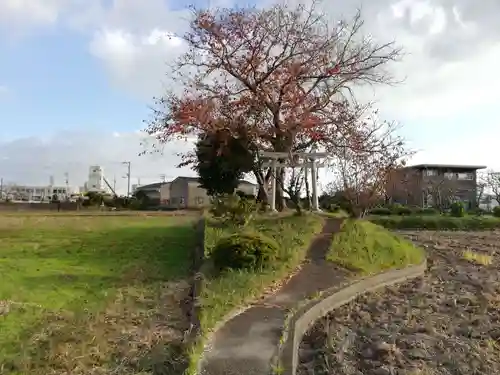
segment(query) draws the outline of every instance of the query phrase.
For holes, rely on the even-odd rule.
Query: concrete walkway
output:
[[[206,353],[201,366],[201,375],[268,375],[271,367],[271,361],[276,352],[286,316],[287,309],[295,306],[303,300],[311,297],[317,292],[342,284],[349,277],[349,272],[325,260],[325,256],[329,248],[334,233],[340,229],[341,219],[332,219],[328,218],[322,231],[312,243],[308,253],[306,262],[298,273],[291,278],[278,292],[259,302],[229,321],[219,330],[213,336],[210,350]]]

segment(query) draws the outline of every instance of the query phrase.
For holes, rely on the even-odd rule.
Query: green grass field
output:
[[[424,252],[408,241],[388,231],[382,227],[364,220],[346,220],[340,233],[335,236],[332,242],[327,258],[329,260],[361,274],[372,274],[392,268],[402,268],[411,264],[416,264],[422,261],[424,257]]]
[[[154,370],[155,366],[164,366],[174,346],[167,345],[179,338],[179,325],[183,324],[177,299],[187,286],[185,278],[189,267],[190,247],[195,245],[193,216],[114,216],[42,215],[38,213],[33,215],[0,215],[0,374],[112,374],[147,374]]]

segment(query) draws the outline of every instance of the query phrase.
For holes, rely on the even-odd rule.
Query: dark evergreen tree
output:
[[[220,131],[212,134],[201,135],[196,145],[196,159],[194,167],[198,174],[201,187],[206,189],[209,195],[228,194],[232,194],[238,186],[239,182],[245,174],[251,171],[254,164],[255,158],[253,147],[243,138],[237,138]]]

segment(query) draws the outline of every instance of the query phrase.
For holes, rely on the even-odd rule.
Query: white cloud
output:
[[[486,50],[474,55],[466,57],[463,60],[445,63],[438,67],[432,67],[432,74],[421,73],[408,79],[408,85],[394,90],[399,96],[388,94],[388,99],[397,109],[398,116],[402,118],[427,120],[432,119],[444,119],[452,114],[462,111],[469,111],[474,108],[478,109],[496,103],[500,104],[496,89],[500,84],[500,76],[493,73],[500,58],[500,41],[496,44],[491,46]]]
[[[375,94],[386,114],[404,120],[422,118],[445,117],[449,111],[468,110],[478,105],[497,100],[492,93],[495,86],[500,83],[500,78],[490,73],[500,54],[500,34],[497,39],[498,45],[493,40],[480,49],[475,42],[480,38],[481,14],[477,14],[475,18],[465,17],[461,0],[402,0],[398,1],[379,0],[363,4],[364,15],[366,19],[366,30],[385,42],[395,37],[398,43],[403,45],[407,54],[403,62],[393,67],[399,77],[407,77],[404,84],[395,88],[378,88]],[[172,33],[185,31],[186,23],[185,13],[168,9],[165,2],[155,0],[144,10],[144,3],[130,0],[115,0],[102,17],[105,26],[95,33],[90,45],[90,52],[100,60],[112,79],[113,84],[147,98],[154,96],[166,81],[167,64],[185,50],[179,39],[171,38]],[[441,45],[448,37],[451,42],[458,41],[474,46],[474,54],[463,48],[457,57],[456,47]],[[339,14],[352,13],[357,4],[347,1],[340,4]],[[326,3],[324,8],[334,17]],[[476,94],[471,98],[471,91]],[[163,14],[164,18],[157,16]]]
[[[35,1],[29,0],[2,0],[0,3],[0,29],[8,30],[12,34],[18,35],[24,33],[29,30],[52,25],[56,23],[60,15],[63,4],[63,0],[39,0]]]
[[[402,0],[390,6],[394,17],[399,19],[404,18],[408,13],[409,15],[410,26],[415,26],[422,22],[426,23],[428,34],[437,34],[441,32],[445,29],[447,20],[446,15],[442,7],[434,7],[431,1]]]
[[[392,67],[399,77],[406,77],[405,84],[395,88],[377,88],[375,93],[387,115],[403,120],[422,118],[445,117],[450,110],[469,110],[475,106],[497,100],[492,90],[500,83],[500,76],[491,73],[500,54],[500,32],[492,27],[497,24],[492,14],[499,14],[500,4],[495,0],[476,2],[474,6],[464,0],[375,0],[363,3],[359,0],[355,2],[345,0],[337,3],[335,15],[328,1],[322,6],[331,18],[351,14],[361,3],[366,22],[365,31],[384,41],[394,38],[404,47],[407,54],[403,62]],[[66,24],[89,36],[89,52],[98,59],[109,74],[110,81],[114,85],[147,100],[158,94],[167,81],[168,64],[186,49],[180,40],[174,37],[174,33],[183,33],[188,26],[189,12],[185,9],[171,9],[166,0],[150,0],[146,2],[135,0],[36,0],[0,0],[0,19],[13,20],[21,19],[34,25],[51,24],[64,17]],[[260,7],[269,5],[278,0],[261,0]]]
[[[193,175],[193,171],[188,168],[176,169],[180,159],[176,154],[192,147],[189,142],[180,141],[171,143],[163,149],[163,154],[150,154],[138,156],[145,148],[141,144],[147,137],[140,132],[127,133],[62,132],[42,139],[34,137],[30,138],[22,138],[6,142],[0,142],[0,169],[4,184],[11,183],[41,185],[48,184],[50,176],[54,176],[56,184],[64,184],[64,174],[68,172],[71,186],[82,186],[87,179],[89,165],[103,165],[106,177],[110,181],[116,178],[117,190],[122,193],[126,192],[126,181],[123,177],[127,171],[121,162],[126,161],[131,161],[131,183],[135,184],[140,180],[141,184],[158,182],[161,174],[166,175],[168,179],[172,179],[179,175]]]
[[[119,29],[103,29],[95,33],[90,45],[90,51],[94,56],[102,61],[114,84],[129,91],[148,99],[160,90],[165,73],[167,69],[166,62],[178,56],[183,50],[183,46],[179,38],[173,36],[171,31],[154,28],[142,34],[134,34],[128,31]]]

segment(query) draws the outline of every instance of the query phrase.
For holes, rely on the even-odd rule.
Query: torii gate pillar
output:
[[[317,185],[317,168],[323,166],[316,163],[316,158],[324,158],[329,155],[326,153],[292,153],[294,154],[278,152],[261,152],[260,155],[265,158],[271,159],[270,168],[271,166],[271,200],[270,205],[271,211],[276,212],[276,194],[277,172],[278,167],[291,167],[287,164],[277,164],[277,159],[284,159],[296,156],[306,159],[303,165],[305,169],[306,178],[308,178],[308,169],[311,168],[311,174],[313,199],[312,206],[313,210],[318,212],[321,211],[319,207],[319,201]]]

